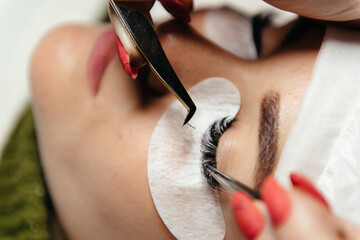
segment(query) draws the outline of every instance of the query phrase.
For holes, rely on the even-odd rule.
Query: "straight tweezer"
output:
[[[146,16],[140,12],[133,9],[130,9],[119,6],[119,3],[113,0],[109,0],[110,3],[120,21],[126,30],[132,41],[147,62],[150,68],[166,87],[169,91],[173,93],[184,106],[188,112],[183,125],[187,124],[195,113],[196,107],[189,95],[174,71],[166,56],[158,38],[151,24]]]
[[[250,196],[251,197],[256,199],[260,199],[259,193],[258,192],[251,189],[247,186],[238,181],[232,177],[211,166],[212,165],[207,165],[209,172],[214,179],[223,187],[228,191],[231,193],[236,193],[234,192],[240,191],[244,192]]]

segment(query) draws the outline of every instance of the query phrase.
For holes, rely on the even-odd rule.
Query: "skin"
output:
[[[350,21],[360,19],[360,2],[356,0],[344,0],[340,1],[334,0],[307,0],[303,1],[299,0],[264,0],[274,6],[284,10],[296,13],[303,16],[315,19],[330,21]]]
[[[131,81],[122,68],[119,60],[116,56],[104,73],[99,92],[93,97],[87,80],[86,69],[87,58],[98,35],[110,25],[66,25],[53,30],[43,39],[34,53],[31,66],[32,103],[36,122],[42,164],[50,193],[61,225],[70,239],[153,239],[172,239],[173,237],[161,220],[152,201],[147,178],[147,154],[152,132],[161,116],[175,99],[159,82],[153,75],[145,76],[140,75],[136,81]],[[242,105],[237,117],[242,121],[230,128],[220,140],[218,161],[220,169],[252,187],[254,183],[252,172],[257,156],[257,139],[259,120],[259,109],[262,97],[271,90],[280,94],[279,153],[283,147],[310,77],[321,43],[323,32],[319,30],[311,30],[303,35],[297,42],[285,46],[266,58],[255,61],[247,61],[237,58],[212,44],[187,26],[178,22],[171,22],[161,26],[157,31],[165,51],[175,71],[187,89],[206,78],[217,76],[226,78],[233,82],[241,93]],[[243,239],[232,218],[228,195],[221,194],[220,198],[227,230],[226,239]],[[193,15],[193,24],[198,28],[202,18]],[[146,82],[151,91],[143,89]],[[265,217],[266,209],[259,203]],[[319,221],[325,216],[319,215]],[[273,229],[268,224],[267,229]],[[294,227],[294,221],[290,229]]]
[[[310,18],[327,21],[342,22],[349,22],[345,25],[354,26],[359,26],[360,14],[360,2],[357,0],[344,0],[340,1],[334,0],[266,0],[264,1],[278,8],[288,11]],[[129,2],[140,3],[146,3],[143,5],[150,9],[155,1],[153,0],[149,1],[139,0],[116,0],[121,1],[128,5]],[[178,1],[184,4],[185,8],[191,10],[194,0],[173,0],[174,2]]]
[[[297,188],[292,189],[287,191],[287,196],[289,197],[291,204],[291,212],[285,221],[281,224],[275,227],[272,223],[266,207],[262,202],[256,202],[256,205],[261,212],[265,220],[266,225],[256,238],[258,240],[283,239],[330,239],[335,240],[350,239],[354,240],[360,238],[360,228],[352,223],[346,221],[337,217],[323,205],[301,189]]]

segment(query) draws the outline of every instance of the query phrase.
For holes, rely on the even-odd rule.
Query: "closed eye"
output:
[[[236,118],[225,117],[216,121],[212,123],[212,124],[203,135],[201,141],[201,161],[202,173],[206,179],[209,185],[214,189],[219,190],[219,185],[217,181],[211,176],[207,167],[209,165],[215,168],[217,167],[216,158],[216,154],[217,148],[220,138],[225,131],[232,125],[232,123],[236,121]]]

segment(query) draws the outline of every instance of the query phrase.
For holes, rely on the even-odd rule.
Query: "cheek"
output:
[[[148,118],[142,118],[144,112],[133,108],[115,112],[110,108],[121,108],[119,101],[112,101],[107,104],[103,101],[92,101],[87,83],[86,74],[87,53],[94,43],[87,39],[95,39],[102,27],[63,26],[54,30],[45,37],[33,54],[31,69],[32,104],[35,115],[37,131],[42,163],[51,195],[60,217],[70,235],[75,236],[81,232],[88,232],[89,235],[80,237],[85,239],[96,238],[100,239],[105,238],[119,226],[123,229],[130,228],[121,219],[127,219],[131,216],[142,218],[137,213],[141,209],[147,209],[146,216],[154,216],[150,193],[146,194],[147,185],[146,164],[148,144],[154,123],[151,119],[153,115],[146,113]],[[107,233],[97,237],[90,235],[94,231],[85,224],[74,231],[72,226],[77,226],[79,222],[90,222],[102,227],[102,221],[109,224],[104,229]],[[141,191],[142,197],[138,196]]]
[[[46,129],[46,135],[40,139],[42,160],[48,185],[56,208],[65,227],[73,236],[79,232],[86,232],[90,234],[80,238],[112,239],[113,236],[128,239],[120,233],[125,229],[133,233],[162,228],[162,222],[159,220],[150,195],[146,170],[148,145],[150,140],[153,122],[148,119],[142,118],[140,112],[133,112],[132,117],[125,120],[116,116],[101,114],[101,117],[91,116],[81,124],[77,124],[67,131],[56,137],[48,133],[53,129]],[[93,232],[90,222],[103,229],[100,235],[91,236]],[[76,230],[72,228],[79,222],[88,223]],[[138,222],[139,226],[133,223]]]

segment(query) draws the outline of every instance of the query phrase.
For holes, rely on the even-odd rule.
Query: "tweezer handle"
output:
[[[149,66],[152,70],[163,83],[182,103],[185,107],[190,112],[185,120],[185,124],[189,120],[195,112],[196,107],[171,66],[171,65],[167,58],[159,40],[151,24],[145,15],[133,9],[124,8],[120,6],[115,5],[123,20],[126,20],[123,23],[130,34],[134,43],[136,43],[137,47],[144,58],[148,62]]]
[[[260,196],[258,192],[250,188],[244,184],[232,177],[226,174],[214,167],[210,165],[207,165],[208,170],[210,170],[210,173],[215,179],[219,184],[231,193],[236,193],[234,192],[241,191],[246,193],[250,196],[255,199],[260,199]]]

